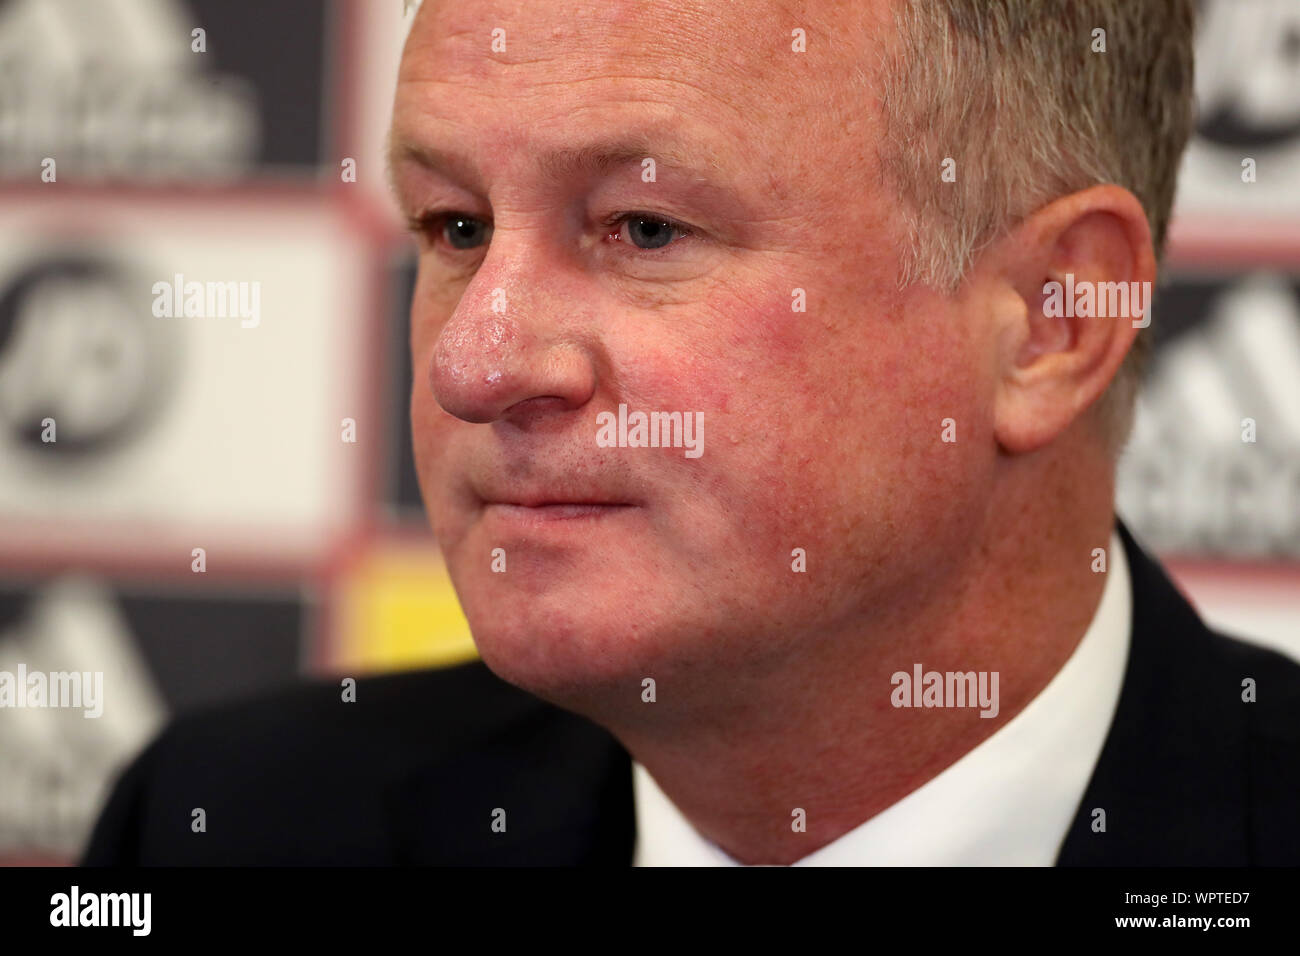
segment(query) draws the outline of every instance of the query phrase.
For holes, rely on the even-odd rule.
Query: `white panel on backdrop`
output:
[[[0,552],[34,543],[83,549],[91,541],[106,541],[130,553],[186,546],[181,558],[190,564],[190,548],[243,543],[270,557],[321,552],[357,515],[361,458],[374,454],[362,412],[365,254],[339,213],[312,202],[214,203],[159,200],[131,205],[103,201],[58,203],[8,203],[0,211],[0,472]],[[69,240],[68,214],[75,207],[79,221],[95,226]],[[361,422],[355,444],[342,440],[345,417]],[[167,303],[179,277],[185,301]]]

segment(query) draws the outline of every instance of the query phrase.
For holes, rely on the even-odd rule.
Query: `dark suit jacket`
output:
[[[477,662],[453,668],[358,680],[356,703],[342,703],[338,682],[316,683],[178,718],[122,774],[91,837],[84,865],[630,864],[635,834],[630,757],[612,736],[593,723],[541,701],[502,681]],[[1132,643],[1116,714],[1087,790],[1058,858],[1061,865],[1239,865],[1300,863],[1300,666],[1276,653],[1213,634],[1121,525],[1133,586]],[[494,834],[490,824],[495,807],[507,811],[507,831]],[[1242,680],[1256,680],[1257,702],[1242,702]],[[1106,832],[1092,832],[1093,807],[1106,810]],[[193,809],[206,811],[206,833],[191,832]]]

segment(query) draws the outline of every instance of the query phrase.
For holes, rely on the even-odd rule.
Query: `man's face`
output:
[[[414,443],[422,494],[481,654],[496,673],[551,700],[575,703],[601,688],[638,704],[641,681],[716,681],[719,672],[770,672],[819,639],[850,630],[868,614],[893,614],[926,576],[956,559],[991,479],[992,462],[976,437],[988,430],[992,350],[949,301],[922,291],[897,292],[899,211],[875,168],[876,92],[848,81],[854,62],[870,64],[889,35],[884,7],[788,14],[771,2],[496,0],[464,4],[428,0],[417,16],[402,61],[394,113],[395,185],[408,216],[455,212],[460,228],[431,217],[423,233],[412,313]],[[698,458],[685,447],[604,447],[598,414],[619,412],[678,412],[703,426]],[[563,163],[580,149],[629,147],[606,164]],[[945,417],[959,421],[956,444],[940,442]],[[795,29],[806,32],[807,53],[792,50]]]

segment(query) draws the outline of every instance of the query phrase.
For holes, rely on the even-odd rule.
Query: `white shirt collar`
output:
[[[1111,534],[1106,585],[1092,621],[1070,658],[1047,685],[1018,715],[934,778],[848,833],[798,861],[796,866],[881,865],[1054,865],[1104,744],[1119,697],[1131,635],[1132,590],[1124,548],[1118,534]],[[633,763],[637,837],[634,866],[693,866],[740,865],[717,846],[701,836],[668,798],[640,762]]]

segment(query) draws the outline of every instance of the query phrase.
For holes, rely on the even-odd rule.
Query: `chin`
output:
[[[477,649],[486,666],[500,678],[553,703],[579,711],[594,701],[638,703],[642,679],[664,670],[665,636],[649,632],[637,615],[628,612],[628,603],[588,587],[583,595],[496,593],[461,596]]]
[[[597,659],[608,667],[610,643],[617,639],[612,621],[595,609],[578,603],[582,598],[566,600],[552,594],[534,594],[523,592],[502,593],[498,591],[463,601],[473,637],[484,660],[493,671],[509,681],[535,674],[537,680],[545,681],[551,672],[576,676],[588,665],[595,671]]]

